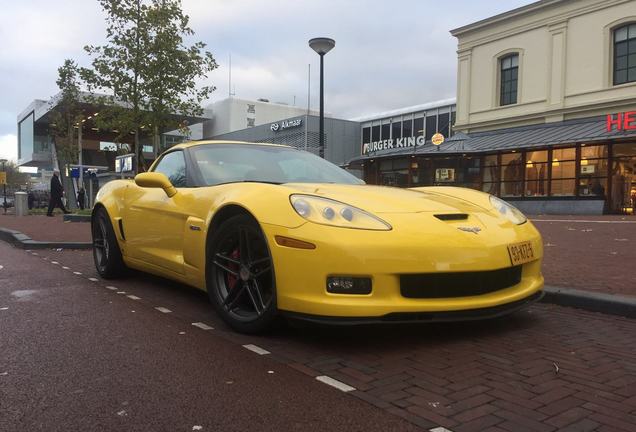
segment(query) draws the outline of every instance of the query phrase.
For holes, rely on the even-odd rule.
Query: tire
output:
[[[112,279],[120,277],[125,274],[126,269],[113,227],[107,212],[102,206],[96,210],[91,222],[91,226],[93,243],[93,256],[96,269],[101,277],[107,279]]]
[[[209,297],[215,309],[222,319],[233,329],[242,333],[260,333],[271,329],[277,319],[275,276],[273,263],[267,242],[257,222],[248,215],[236,215],[223,222],[211,237],[206,250],[206,285]]]

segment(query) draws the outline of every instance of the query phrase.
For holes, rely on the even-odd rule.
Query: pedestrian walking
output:
[[[85,189],[82,187],[81,186],[78,192],[77,199],[77,200],[79,207],[82,210],[84,210],[85,206]]]
[[[47,216],[51,217],[53,216],[52,212],[55,207],[59,207],[65,214],[71,213],[65,208],[62,198],[64,194],[64,190],[63,186],[59,177],[59,170],[54,170],[53,176],[52,176],[50,184],[50,197],[48,209]]]

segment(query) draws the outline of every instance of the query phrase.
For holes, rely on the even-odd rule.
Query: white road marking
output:
[[[117,291],[117,294],[122,294],[122,295],[127,293],[124,291]]]
[[[82,273],[80,272],[74,271],[73,273],[77,275],[82,275]]]
[[[35,252],[33,252],[32,255],[38,256],[39,254]]]
[[[556,222],[579,223],[589,223],[612,224],[632,224],[636,223],[636,221],[625,221],[603,220],[565,220],[553,219],[555,220],[547,219],[531,219],[532,222]]]
[[[272,370],[268,370],[268,372],[266,373],[270,374],[274,374],[274,371]]]
[[[260,355],[263,355],[270,354],[270,352],[258,346],[251,344],[243,345],[243,347],[247,349]]]
[[[89,278],[87,279],[93,282],[98,282],[99,280],[95,278]]]
[[[193,322],[195,323],[190,323],[194,326],[199,328],[203,330],[214,330],[214,328],[202,322]],[[182,333],[185,334],[185,332]]]
[[[179,332],[180,335],[184,335],[187,333],[184,331]]]
[[[8,372],[2,372],[1,374],[0,372],[0,376],[7,376],[8,374]]]
[[[61,267],[66,270],[70,270],[70,268],[66,266]]]
[[[454,432],[446,428],[442,427],[437,427],[429,430],[431,432]]]
[[[5,266],[0,265],[0,269],[1,271],[4,267]]]
[[[111,286],[106,286],[106,288],[113,291],[117,291],[118,289],[117,287]]]
[[[51,261],[51,264],[57,265],[60,263],[56,261]]]
[[[164,307],[155,307],[155,309],[163,313],[169,313],[173,312],[171,310]]]
[[[140,297],[138,297],[134,295],[127,295],[127,297],[133,300],[140,300]]]
[[[203,430],[203,427],[198,425],[194,425],[192,428],[193,431],[198,431]]]
[[[2,307],[1,309],[0,307],[0,311],[5,311],[9,309],[8,307]]]
[[[344,392],[348,392],[356,390],[357,389],[344,383],[340,381],[334,379],[328,376],[322,375],[324,376],[317,376],[316,379],[317,380],[331,386],[336,388]]]

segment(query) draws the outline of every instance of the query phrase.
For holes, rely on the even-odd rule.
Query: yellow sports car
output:
[[[128,267],[163,276],[207,291],[216,311],[232,328],[244,332],[257,332],[268,328],[280,313],[300,318],[341,323],[460,320],[493,317],[515,310],[542,297],[543,278],[541,273],[542,241],[537,229],[516,208],[495,197],[475,190],[451,187],[428,187],[405,189],[367,185],[344,170],[312,154],[281,145],[204,141],[176,145],[160,156],[147,173],[138,174],[133,180],[113,180],[99,190],[92,218],[95,267],[103,278],[119,277]]]

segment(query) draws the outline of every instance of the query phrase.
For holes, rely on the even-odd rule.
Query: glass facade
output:
[[[31,113],[18,124],[18,158],[30,160],[32,157],[34,150],[34,120],[33,113]]]
[[[438,185],[448,185],[469,187],[508,199],[589,199],[606,201],[606,211],[612,213],[633,212],[636,205],[636,141],[610,144],[582,144],[563,147],[513,151],[481,155],[412,155],[379,159],[372,163],[365,163],[365,179],[368,183],[407,187]]]
[[[361,125],[361,145],[387,140],[393,140],[394,145],[398,139],[423,136],[429,141],[436,132],[442,133],[448,139],[453,133],[453,126],[456,116],[454,104],[431,109],[424,111],[418,111],[390,117],[379,118],[368,121],[363,121]]]

